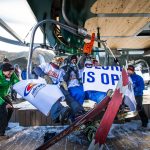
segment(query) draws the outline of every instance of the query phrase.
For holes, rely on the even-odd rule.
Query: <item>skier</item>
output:
[[[2,65],[2,69],[0,71],[0,90],[1,88],[0,93],[0,140],[6,139],[9,137],[5,135],[5,131],[9,121],[13,112],[13,106],[11,102],[11,100],[8,94],[10,87],[19,81],[19,80],[15,73],[14,74],[14,69],[12,65],[8,63],[5,63]]]
[[[137,105],[137,110],[139,115],[142,122],[142,127],[147,127],[148,122],[148,118],[145,112],[144,108],[142,104],[143,100],[143,96],[144,84],[143,78],[135,73],[135,69],[134,66],[130,65],[129,65],[127,70],[129,75],[130,76],[133,83],[133,88],[136,101]]]
[[[81,82],[81,76],[79,68],[78,70],[77,61],[77,57],[76,55],[72,55],[69,61],[70,61],[70,62],[61,68],[64,72],[64,74],[63,78],[66,83],[67,83],[67,87],[70,94],[74,99],[82,105],[84,101],[85,96],[84,93],[83,86]]]
[[[93,68],[93,69],[101,67],[97,60],[95,58],[92,62],[90,55],[86,54],[83,54],[81,60],[81,62],[79,64],[80,71],[81,69],[83,73],[84,69],[85,68]],[[86,91],[84,92],[85,96],[85,99],[89,99],[97,103],[101,102],[103,99],[107,94],[106,92],[96,91]]]

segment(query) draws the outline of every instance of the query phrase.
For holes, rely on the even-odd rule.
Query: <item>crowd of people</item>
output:
[[[84,100],[87,99],[93,100],[97,103],[101,102],[107,94],[106,92],[94,91],[84,91],[83,88],[82,78],[82,74],[84,67],[99,67],[100,65],[98,61],[94,58],[93,58],[88,55],[84,54],[79,57],[75,55],[70,56],[65,59],[59,58],[55,58],[50,62],[46,63],[42,63],[38,66],[34,67],[33,72],[35,75],[43,78],[46,80],[47,84],[57,84],[64,95],[65,96],[65,100],[68,106],[66,107],[61,104],[61,99],[58,99],[56,103],[52,107],[50,112],[50,116],[54,122],[60,122],[63,124],[69,121],[73,122],[77,116],[81,115],[85,113],[83,106]],[[13,112],[13,107],[11,99],[16,99],[15,91],[12,90],[11,98],[9,95],[10,89],[15,83],[19,82],[19,80],[26,79],[26,71],[21,71],[19,65],[12,65],[7,58],[5,58],[0,68],[0,140],[8,138],[5,134],[6,129],[9,121]],[[129,75],[132,79],[134,92],[137,105],[137,110],[141,119],[143,127],[147,127],[148,122],[148,118],[145,112],[142,104],[143,98],[144,82],[142,78],[134,72],[134,66],[129,66],[127,70]]]
[[[73,121],[74,120],[76,116],[81,115],[84,113],[83,103],[85,99],[90,99],[98,103],[99,102],[106,96],[106,93],[102,92],[91,91],[85,92],[83,89],[82,78],[82,74],[84,67],[85,66],[92,67],[93,65],[97,66],[99,65],[97,60],[89,58],[89,56],[85,55],[84,55],[80,58],[79,58],[75,55],[71,55],[73,56],[66,58],[63,62],[62,58],[56,58],[51,62],[47,63],[43,63],[38,66],[34,68],[33,72],[38,76],[45,78],[48,84],[55,84],[59,85],[60,89],[64,95],[65,97],[66,102],[69,107],[65,107],[58,101],[55,103],[51,109],[51,113],[50,114],[53,121],[58,121],[58,120],[62,123],[67,120],[70,119],[69,121]]]

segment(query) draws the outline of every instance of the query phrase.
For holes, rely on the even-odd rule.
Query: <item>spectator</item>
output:
[[[3,60],[2,64],[1,66],[0,64],[0,69],[2,69],[2,66],[4,63],[9,63],[10,62],[9,59],[5,57]]]
[[[139,115],[142,122],[142,127],[147,127],[148,122],[148,118],[145,112],[144,108],[142,104],[143,100],[143,96],[144,84],[143,78],[135,73],[135,69],[134,66],[130,65],[127,70],[129,75],[130,76],[133,83],[133,88],[136,101],[137,105],[137,110]]]
[[[8,138],[5,134],[6,127],[8,126],[8,123],[10,119],[13,112],[13,106],[11,102],[11,98],[9,97],[8,92],[11,86],[18,82],[19,80],[15,73],[14,74],[14,69],[12,65],[8,63],[5,63],[2,65],[2,69],[0,71],[0,90],[1,88],[0,93],[0,140],[3,140]]]
[[[27,74],[27,72],[25,68],[24,70],[22,70],[21,76],[22,80],[26,80]]]
[[[14,67],[14,71],[17,76],[20,80],[22,79],[21,76],[21,70],[18,64],[15,64]]]

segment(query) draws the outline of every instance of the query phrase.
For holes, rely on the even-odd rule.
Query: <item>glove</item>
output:
[[[51,78],[47,75],[44,75],[44,79],[46,80],[47,84],[53,84],[53,82]]]
[[[5,101],[7,103],[12,105],[12,100],[10,96],[11,95],[8,95],[3,98]]]
[[[107,96],[110,96],[111,97],[113,93],[113,90],[111,89],[110,88],[107,92]]]
[[[114,61],[116,64],[119,63],[118,59],[116,58],[114,58]]]
[[[68,91],[67,83],[64,81],[63,81],[59,84],[61,85],[65,88],[64,89]]]
[[[6,104],[6,108],[8,109],[9,108],[13,108],[13,106],[9,104]]]

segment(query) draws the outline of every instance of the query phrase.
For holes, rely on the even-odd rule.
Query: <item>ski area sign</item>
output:
[[[82,78],[84,89],[84,91],[92,90],[97,91],[106,92],[110,89],[114,90],[120,78],[122,69],[120,66],[97,66],[99,67],[95,67],[87,68],[86,66],[83,72],[83,76]]]

